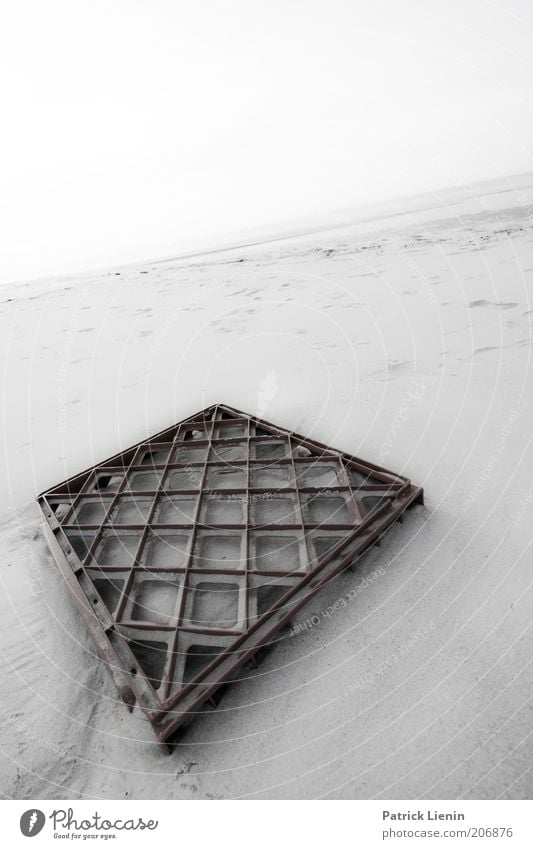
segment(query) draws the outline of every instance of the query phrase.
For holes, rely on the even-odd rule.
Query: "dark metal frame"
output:
[[[138,702],[161,743],[168,743],[178,728],[216,694],[246,662],[254,662],[257,654],[329,580],[356,561],[410,505],[423,503],[423,491],[406,478],[224,405],[215,405],[41,494],[37,499],[44,518],[43,529],[54,558],[125,703],[131,708]],[[161,581],[166,601],[175,595],[175,604],[164,616],[137,601],[143,580]],[[231,620],[199,621],[193,614],[195,603],[206,593],[217,606],[218,594],[236,610]],[[214,550],[224,539],[239,543],[236,561],[206,559],[199,553],[207,537],[215,537]],[[238,522],[209,521],[209,503],[237,504]],[[261,524],[260,505],[278,498],[287,515]],[[176,521],[163,521],[163,510],[191,501],[193,510]],[[273,559],[260,560],[259,540],[274,543]],[[135,520],[120,521],[120,510],[139,512]],[[172,562],[157,565],[150,559],[169,555]],[[177,540],[187,539],[183,549]]]

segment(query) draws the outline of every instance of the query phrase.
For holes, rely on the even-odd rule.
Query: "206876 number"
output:
[[[480,838],[509,837],[509,838],[513,836],[513,832],[512,828],[496,827],[472,827],[469,831],[469,836],[474,838],[478,837]]]

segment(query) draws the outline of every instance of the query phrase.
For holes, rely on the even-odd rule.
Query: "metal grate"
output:
[[[51,550],[122,696],[130,708],[137,702],[148,718],[160,742],[165,742],[248,661],[336,574],[354,562],[413,503],[423,503],[423,491],[400,476],[226,406],[215,405],[42,494],[38,499],[45,521],[44,528]]]

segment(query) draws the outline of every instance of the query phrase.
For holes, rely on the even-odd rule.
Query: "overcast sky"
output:
[[[173,246],[177,251],[195,241],[208,242],[225,233],[456,184],[530,170],[533,147],[533,3],[529,0],[444,0],[368,0],[232,0],[7,0],[0,13],[1,154],[0,273],[2,280],[44,275],[94,265],[117,256],[148,256]]]

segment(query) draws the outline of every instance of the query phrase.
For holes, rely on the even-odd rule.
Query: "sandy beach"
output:
[[[531,348],[533,264],[533,174],[388,206],[371,215],[325,221],[313,232],[198,256],[140,262],[93,273],[0,286],[0,337],[3,400],[0,529],[1,626],[0,790],[5,798],[460,799],[529,798],[531,793],[531,523],[533,518]],[[303,612],[255,671],[246,672],[227,692],[219,707],[196,718],[172,756],[161,752],[140,712],[127,713],[94,649],[41,536],[36,494],[216,401],[226,403],[406,475],[425,490],[425,507],[416,507],[357,566],[337,579]]]

